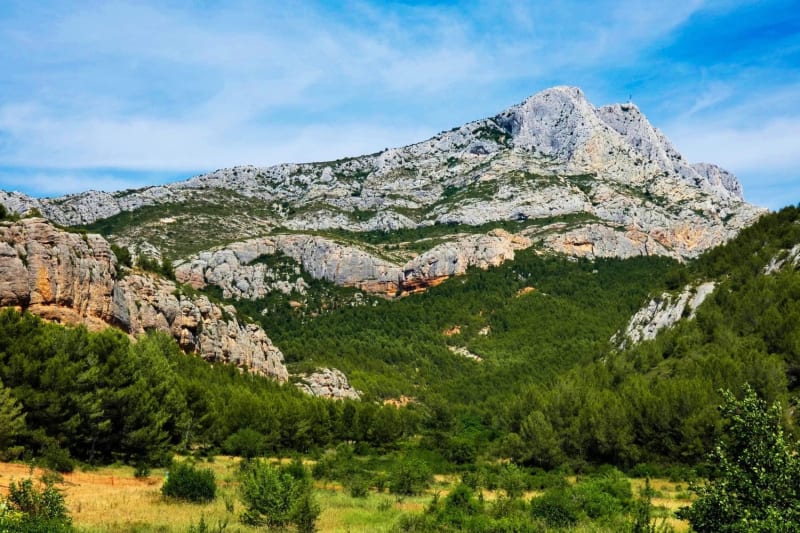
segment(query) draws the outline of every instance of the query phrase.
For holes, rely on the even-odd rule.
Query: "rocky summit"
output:
[[[479,120],[437,135],[427,141],[366,156],[319,163],[285,164],[264,168],[248,166],[220,170],[174,184],[117,192],[88,192],[52,199],[37,199],[16,193],[0,193],[0,202],[15,213],[36,209],[52,221],[65,226],[86,225],[124,213],[162,206],[158,217],[133,217],[137,227],[114,228],[116,240],[129,246],[152,240],[158,246],[167,231],[182,237],[188,228],[215,227],[220,244],[285,229],[297,232],[344,230],[357,233],[447,225],[466,225],[478,232],[484,224],[519,221],[515,233],[523,233],[548,249],[571,254],[594,256],[624,256],[651,254],[691,257],[732,236],[763,212],[743,201],[741,186],[732,174],[714,165],[688,162],[633,103],[593,107],[577,87],[557,87],[543,91],[493,117]],[[214,211],[185,209],[206,202],[217,207]],[[159,246],[177,260],[173,244]]]
[[[335,161],[265,167],[243,166],[216,171],[173,184],[115,192],[90,191],[58,198],[34,198],[15,192],[0,192],[0,201],[11,214],[37,214],[62,227],[78,227],[86,236],[60,231],[38,217],[3,226],[0,247],[0,305],[28,308],[50,319],[99,327],[112,323],[133,334],[151,329],[169,331],[185,350],[196,352],[208,359],[227,361],[285,380],[289,378],[280,353],[261,328],[236,319],[235,310],[202,294],[190,296],[181,292],[213,288],[221,298],[259,300],[273,293],[302,296],[314,279],[386,297],[422,291],[472,267],[485,269],[513,259],[516,251],[533,247],[540,252],[591,258],[660,255],[684,261],[732,238],[766,211],[745,202],[736,176],[710,163],[689,163],[632,102],[595,108],[576,87],[557,87],[538,93],[496,115],[455,128],[417,144]],[[141,258],[165,262],[178,283],[137,271],[123,278],[116,274],[118,266],[107,240]],[[660,322],[661,304],[655,303],[640,323]],[[649,337],[631,325],[626,336],[633,341]],[[304,391],[344,390],[340,387],[311,387],[306,374]],[[326,370],[324,383],[344,381],[344,377]]]

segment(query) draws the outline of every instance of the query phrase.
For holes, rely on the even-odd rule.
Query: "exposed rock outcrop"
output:
[[[301,380],[295,385],[302,391],[313,396],[337,400],[350,399],[359,400],[362,393],[351,386],[346,376],[339,369],[321,368],[316,372],[309,374],[299,374]]]
[[[50,320],[73,324],[84,324],[91,329],[101,329],[110,323],[125,326],[127,319],[127,311],[122,294],[116,286],[116,260],[107,242],[98,235],[82,235],[59,231],[43,218],[27,218],[14,223],[0,223],[0,307],[13,306],[23,308]]]
[[[530,239],[498,229],[483,235],[467,235],[434,247],[403,265],[398,265],[354,247],[317,236],[299,235],[279,235],[230,244],[223,248],[201,253],[175,268],[176,279],[198,289],[212,284],[222,288],[224,297],[258,299],[276,288],[268,265],[254,261],[262,257],[282,253],[298,262],[313,278],[326,280],[341,286],[355,287],[368,292],[392,296],[400,292],[413,292],[436,284],[451,276],[463,274],[469,267],[487,268],[514,259],[514,251],[531,245]]]
[[[478,362],[482,362],[483,360],[481,357],[471,352],[465,347],[448,346],[448,349],[453,353],[459,356]]]
[[[776,273],[788,265],[790,265],[794,268],[800,267],[800,244],[799,244],[792,247],[791,249],[783,251],[771,259],[767,266],[765,267],[764,272],[767,275]]]
[[[380,153],[324,163],[286,164],[263,168],[247,166],[215,171],[186,181],[163,186],[110,193],[92,191],[53,199],[34,199],[15,193],[0,193],[0,202],[15,212],[35,208],[62,225],[85,224],[124,211],[165,204],[184,205],[203,200],[222,207],[247,199],[254,209],[231,208],[231,216],[214,218],[222,242],[234,235],[256,235],[277,227],[303,231],[341,229],[356,232],[419,227],[437,223],[479,225],[502,220],[542,221],[562,217],[584,217],[565,229],[573,234],[539,239],[554,250],[583,255],[609,255],[664,254],[679,258],[695,257],[710,247],[733,237],[765,211],[743,202],[741,187],[735,176],[713,165],[687,162],[663,134],[631,103],[595,108],[576,87],[556,87],[540,92],[495,116],[469,123],[416,144],[384,150]],[[360,280],[373,290],[390,292],[397,281],[390,265],[379,265],[353,251],[329,262],[322,241],[296,236],[283,247],[307,268],[321,269],[316,276],[342,284],[358,284],[353,279],[343,280],[341,272],[367,268]],[[131,246],[164,234],[160,220],[146,220],[135,228],[124,228],[115,237]],[[190,210],[182,215],[181,224],[186,228],[205,215]],[[244,215],[251,231],[244,231],[239,220]]]
[[[514,260],[514,251],[531,246],[531,239],[511,234],[498,228],[485,235],[471,235],[436,246],[403,266],[402,288],[406,291],[412,291],[419,288],[428,286],[448,277],[465,273],[470,266],[484,269],[499,265],[508,260]]]
[[[238,322],[233,308],[221,309],[203,296],[192,298],[178,294],[175,284],[148,274],[132,274],[120,280],[117,275],[117,261],[107,242],[99,235],[70,233],[56,229],[43,218],[31,218],[12,223],[0,223],[0,307],[18,307],[49,320],[67,324],[83,324],[96,331],[112,325],[134,335],[153,330],[169,332],[185,351],[195,353],[210,361],[230,363],[285,382],[288,378],[282,355],[259,326]]]
[[[611,342],[620,341],[620,349],[629,343],[634,344],[642,341],[654,339],[660,330],[671,327],[679,320],[685,316],[692,319],[696,310],[713,291],[716,286],[716,282],[706,282],[695,286],[686,286],[677,296],[665,292],[659,297],[651,300],[632,317],[621,339],[619,338],[620,334],[615,335]]]
[[[312,277],[329,281],[339,285],[355,287],[371,292],[394,295],[402,278],[402,271],[400,267],[357,248],[321,237],[305,235],[279,235],[272,237],[253,239],[244,242],[230,244],[223,248],[201,253],[175,268],[176,279],[198,289],[208,285],[216,285],[223,289],[223,297],[257,299],[276,289],[282,289],[271,281],[273,276],[269,266],[255,261],[259,258],[281,253],[298,262]],[[302,278],[298,278],[287,290],[296,289],[302,293]]]
[[[254,324],[243,324],[236,319],[236,310],[230,306],[222,308],[211,302],[204,295],[192,298],[179,294],[174,283],[148,274],[127,276],[117,284],[124,295],[130,317],[128,331],[136,335],[152,330],[167,331],[175,338],[184,351],[197,354],[209,362],[222,362],[275,378],[282,383],[288,379],[288,372],[283,362],[283,354],[272,343],[262,328]]]

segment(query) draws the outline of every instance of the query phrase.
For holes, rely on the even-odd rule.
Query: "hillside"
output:
[[[710,164],[688,164],[631,103],[594,109],[577,89],[560,87],[540,93],[494,117],[467,124],[419,144],[337,162],[223,170],[175,184],[114,193],[89,192],[53,200],[0,192],[0,308],[0,426],[0,458],[40,457],[52,466],[122,461],[144,467],[166,464],[175,451],[202,456],[223,452],[245,456],[305,454],[318,462],[317,478],[383,491],[388,473],[402,468],[453,475],[495,488],[520,467],[529,489],[557,482],[533,468],[586,472],[604,464],[641,473],[699,470],[724,422],[718,410],[723,390],[739,391],[746,382],[763,398],[782,402],[785,428],[797,434],[796,405],[800,367],[800,207],[769,213],[744,202],[736,177]]]
[[[743,202],[741,187],[733,175],[711,164],[689,164],[632,103],[594,108],[577,88],[558,87],[541,92],[493,117],[457,127],[418,144],[385,150],[376,154],[328,162],[225,169],[169,185],[110,193],[93,191],[59,198],[37,199],[14,193],[0,193],[0,202],[15,213],[35,209],[62,226],[81,225],[107,236],[115,244],[156,251],[173,260],[237,240],[289,231],[317,235],[324,232],[357,245],[376,244],[385,253],[388,245],[426,237],[449,240],[457,233],[483,233],[500,224],[549,250],[584,256],[668,255],[674,257],[692,257],[737,233],[763,212]],[[389,254],[395,264],[402,265],[410,254]],[[402,241],[391,235],[397,230],[418,230],[398,233]]]

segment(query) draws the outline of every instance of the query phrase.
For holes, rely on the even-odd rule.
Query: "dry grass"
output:
[[[655,478],[650,480],[650,488],[655,491],[656,496],[651,499],[651,503],[654,509],[654,515],[659,517],[658,522],[661,523],[661,517],[665,517],[665,522],[671,526],[676,532],[684,532],[689,531],[689,525],[687,521],[681,520],[674,518],[674,514],[679,508],[690,505],[692,500],[687,497],[687,483],[677,483],[664,479]],[[634,493],[637,496],[645,486],[645,479],[641,478],[633,478],[631,482]]]
[[[78,471],[63,475],[63,489],[66,502],[74,522],[81,530],[91,532],[117,532],[144,531],[185,532],[191,525],[197,525],[202,517],[210,524],[215,524],[220,520],[228,520],[231,525],[235,524],[237,518],[226,511],[225,496],[233,502],[235,489],[231,484],[231,469],[235,469],[235,461],[222,461],[202,466],[214,469],[218,481],[220,497],[210,504],[192,504],[169,501],[162,498],[160,491],[165,470],[154,471],[150,477],[143,479],[134,478],[132,467],[116,466],[106,467],[93,471]],[[31,471],[27,465],[0,463],[0,487],[6,490],[11,481],[28,477]],[[226,531],[250,531],[236,526]],[[43,472],[36,470],[32,474],[37,478]]]
[[[164,469],[154,470],[147,479],[135,479],[132,467],[120,466],[105,467],[92,471],[80,471],[64,475],[63,489],[74,523],[82,531],[92,533],[109,532],[170,533],[185,532],[202,518],[211,526],[227,521],[226,533],[239,533],[257,531],[238,522],[238,516],[242,509],[236,497],[235,477],[239,464],[238,458],[218,457],[213,461],[199,466],[214,470],[218,484],[218,498],[210,504],[189,504],[162,499],[160,491],[165,473]],[[389,531],[403,513],[421,513],[436,492],[443,498],[458,481],[457,476],[436,476],[434,485],[427,494],[414,497],[401,498],[385,493],[370,493],[368,498],[351,498],[338,483],[317,483],[317,495],[322,511],[318,521],[318,529],[322,532],[378,533]],[[652,500],[655,516],[662,517],[678,532],[688,531],[688,524],[672,517],[677,509],[692,502],[687,497],[686,483],[675,483],[662,479],[653,479],[650,486],[657,494]],[[20,464],[0,463],[0,493],[4,493],[11,481],[26,478],[31,474],[30,467]],[[638,495],[645,483],[643,479],[631,479],[634,494]],[[483,490],[484,500],[491,501],[497,497],[496,492]],[[528,499],[539,494],[530,492],[524,496]],[[33,474],[37,478],[43,473],[37,469]]]

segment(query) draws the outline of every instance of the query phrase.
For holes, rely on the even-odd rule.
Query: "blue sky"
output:
[[[0,188],[46,197],[89,189],[113,190],[178,180],[221,167],[335,159],[419,141],[464,122],[490,116],[553,84],[580,86],[594,105],[625,101],[630,97],[690,160],[718,163],[741,177],[748,201],[773,208],[800,202],[800,1],[580,2],[429,1],[425,2],[291,2],[248,1],[76,2],[4,0],[0,8]]]

